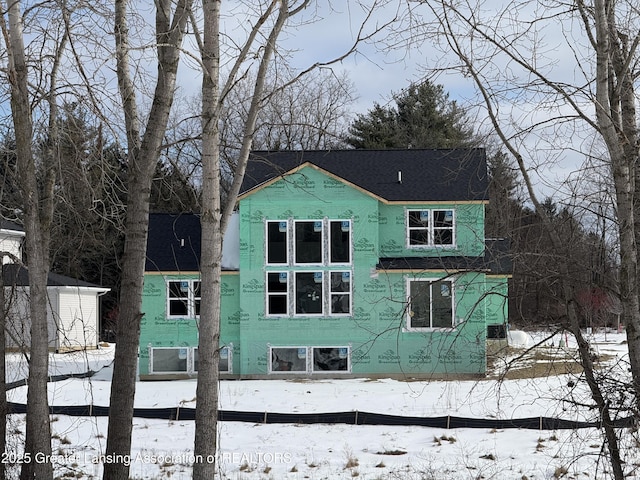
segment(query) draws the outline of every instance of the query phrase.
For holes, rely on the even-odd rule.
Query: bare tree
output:
[[[259,114],[265,103],[271,99],[275,92],[266,90],[268,72],[274,56],[283,54],[278,49],[278,39],[285,26],[312,4],[312,0],[269,0],[260,5],[255,20],[250,27],[245,41],[234,55],[231,67],[224,84],[220,84],[220,0],[204,0],[203,5],[204,24],[202,38],[198,38],[202,59],[203,74],[202,97],[202,154],[203,176],[202,211],[202,244],[206,246],[201,252],[201,307],[199,325],[199,361],[197,395],[194,478],[201,480],[213,478],[216,472],[215,459],[217,444],[218,382],[220,319],[220,284],[222,240],[226,225],[234,209],[256,133]],[[248,106],[244,123],[234,171],[225,206],[221,204],[222,188],[221,184],[220,139],[219,124],[222,120],[222,104],[250,62],[255,62],[256,71],[253,86],[248,95]],[[384,2],[374,2],[366,6],[359,4],[365,11],[365,20],[356,34],[353,44],[345,49],[345,54],[336,59],[314,65],[286,82],[281,88],[287,88],[318,67],[328,66],[356,51],[359,43],[372,38],[388,25],[383,21],[367,31],[365,27],[376,9]]]
[[[156,16],[157,80],[151,108],[143,128],[136,100],[137,93],[132,77],[131,52],[128,22],[128,2],[124,0],[115,0],[115,30],[117,75],[126,129],[128,152],[128,193],[125,226],[126,235],[122,268],[120,303],[110,404],[115,407],[110,409],[106,454],[115,461],[105,464],[104,479],[127,480],[129,476],[129,457],[131,449],[131,439],[140,328],[144,268],[148,230],[149,205],[152,176],[158,160],[173,101],[181,47],[191,7],[191,0],[179,0],[172,11],[172,0],[161,0],[156,2]]]
[[[498,10],[490,4],[441,0],[434,2],[416,2],[412,17],[411,39],[431,37],[443,53],[434,69],[455,71],[472,81],[490,122],[507,150],[516,160],[525,183],[529,198],[540,216],[557,264],[560,294],[566,310],[566,326],[577,338],[584,375],[601,418],[614,477],[621,480],[625,474],[618,434],[611,422],[616,403],[600,386],[587,341],[583,336],[579,323],[577,293],[568,262],[562,255],[566,246],[537,196],[540,182],[539,172],[554,165],[551,160],[569,156],[588,159],[600,153],[606,159],[605,174],[614,186],[619,248],[619,296],[622,306],[622,319],[626,326],[636,415],[640,404],[640,316],[637,242],[639,238],[638,167],[640,140],[636,122],[636,92],[640,15],[634,2],[607,0],[580,1],[568,4],[562,1],[538,2],[515,0]],[[563,187],[571,187],[570,198],[579,208],[588,208],[589,199],[582,198],[582,204],[576,203],[580,192],[566,175]]]

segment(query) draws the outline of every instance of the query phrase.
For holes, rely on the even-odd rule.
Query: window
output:
[[[288,223],[285,221],[267,221],[267,264],[287,264],[288,258]]]
[[[330,297],[331,315],[349,314],[351,311],[351,275],[349,271],[341,271],[333,272],[330,273]]]
[[[294,263],[299,265],[308,264],[321,264],[323,260],[323,221],[318,220],[312,221],[298,221],[294,222],[295,228],[295,259]]]
[[[352,220],[332,220],[326,218],[321,220],[266,220],[266,316],[295,316],[350,315],[352,310],[352,272],[344,268],[352,264]],[[269,266],[279,266],[278,271],[270,271]],[[287,271],[281,269],[286,265]]]
[[[295,272],[295,289],[296,293],[295,298],[295,313],[299,314],[320,315],[324,313],[323,277],[323,272],[304,272]]]
[[[186,373],[188,370],[188,348],[152,348],[150,354],[150,368],[153,373]]]
[[[408,280],[408,292],[407,329],[453,328],[453,282],[448,280],[428,281],[423,279],[417,280]]]
[[[330,223],[329,264],[347,264],[351,263],[351,222],[347,220],[343,221],[331,221]]]
[[[167,285],[168,293],[168,309],[167,307],[168,317],[183,317],[194,318],[200,315],[200,311],[201,285],[200,281],[192,280],[182,280],[178,281],[169,281]]]
[[[287,272],[269,272],[267,275],[267,315],[288,315],[288,303],[288,289],[289,291],[288,280],[289,276]]]
[[[270,347],[269,358],[269,373],[324,373],[343,372],[347,373],[351,371],[350,356],[350,347],[345,346],[339,347],[316,347],[298,346],[296,347]]]
[[[272,347],[270,350],[270,361],[269,372],[294,372],[303,373],[307,371],[307,347]]]
[[[450,246],[455,245],[454,224],[454,210],[450,209],[445,209],[441,210],[407,210],[407,237],[409,247]]]
[[[322,347],[313,347],[313,372],[347,372],[350,370],[349,359],[349,347],[334,347],[330,348]]]
[[[225,346],[220,349],[219,366],[219,373],[232,373],[232,345],[228,346]],[[192,349],[193,351],[193,372],[198,372],[199,366],[199,360],[198,347]]]
[[[150,374],[164,374],[179,373],[194,374],[198,372],[199,362],[198,347],[149,347],[149,368]],[[221,347],[220,354],[219,369],[220,373],[232,373],[232,345]]]

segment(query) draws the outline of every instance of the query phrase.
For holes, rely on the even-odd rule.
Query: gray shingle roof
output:
[[[249,161],[241,193],[245,193],[308,162],[388,201],[481,201],[488,200],[488,182],[485,149],[411,149],[409,150],[345,150],[253,152]]]
[[[13,222],[4,219],[0,219],[0,229],[5,230],[11,230],[13,231],[24,232],[24,228],[21,226]]]
[[[16,264],[6,264],[2,266],[3,285],[8,286],[29,286],[28,270],[26,267]],[[103,288],[98,285],[63,275],[53,273],[49,273],[47,282],[47,286],[67,286],[93,288]]]

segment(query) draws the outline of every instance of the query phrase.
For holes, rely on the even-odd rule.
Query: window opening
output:
[[[323,307],[323,272],[308,272],[296,272],[296,314],[322,314],[324,310]]]
[[[295,264],[322,264],[322,258],[323,222],[319,220],[315,221],[299,221],[295,222]]]
[[[347,271],[330,272],[330,279],[331,314],[351,314],[351,273]]]
[[[452,282],[447,280],[432,281],[418,280],[411,280],[409,284],[408,320],[406,325],[411,329],[442,328],[452,328],[453,324],[453,299]]]
[[[288,254],[288,242],[287,238],[288,229],[288,225],[287,221],[269,221],[267,224],[267,264],[287,264]]]
[[[345,372],[349,371],[349,347],[334,347],[330,348],[322,347],[313,347],[313,372],[341,371]]]
[[[307,372],[307,347],[272,347],[270,354],[270,372]]]

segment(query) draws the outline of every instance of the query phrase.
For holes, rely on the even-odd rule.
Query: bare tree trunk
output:
[[[125,248],[123,257],[119,315],[117,330],[113,377],[111,389],[109,421],[106,455],[114,462],[104,464],[104,479],[109,480],[127,480],[129,476],[129,464],[138,355],[144,271],[148,230],[149,203],[152,178],[158,159],[173,100],[180,54],[180,49],[191,7],[191,0],[179,0],[171,20],[171,0],[156,1],[156,33],[158,57],[158,76],[153,102],[142,141],[140,139],[140,124],[135,98],[135,89],[131,79],[129,53],[126,0],[116,0],[115,31],[118,82],[124,110],[128,145],[128,194],[125,227]]]
[[[196,409],[194,451],[196,461],[193,466],[193,478],[197,480],[214,479],[216,465],[217,439],[220,315],[220,282],[222,247],[221,214],[221,198],[219,136],[219,42],[220,0],[205,0],[203,4],[204,24],[202,55],[203,73],[202,96],[202,156],[203,180],[201,225],[202,229],[201,276],[201,303],[198,350],[199,358],[198,378],[196,396]]]
[[[53,470],[51,462],[35,462],[36,454],[51,455],[51,443],[47,389],[48,371],[47,289],[48,264],[48,226],[51,220],[51,213],[47,206],[47,202],[51,202],[51,198],[40,199],[34,156],[32,150],[33,132],[28,87],[28,74],[24,48],[22,20],[20,1],[10,2],[8,9],[9,24],[7,41],[9,60],[9,78],[11,89],[11,105],[16,141],[17,166],[20,176],[19,181],[24,207],[24,216],[26,239],[26,250],[29,260],[30,327],[30,355],[28,385],[25,454],[33,460],[22,465],[21,479],[53,479]],[[45,206],[41,209],[41,200]],[[3,30],[7,30],[3,22]]]

